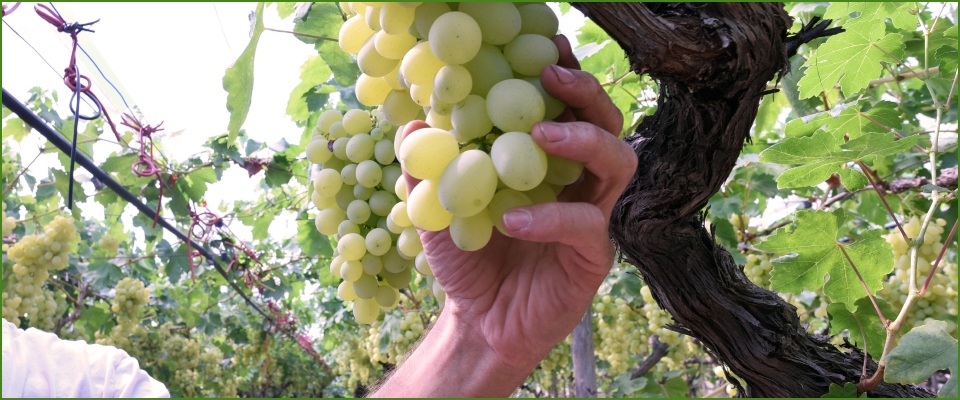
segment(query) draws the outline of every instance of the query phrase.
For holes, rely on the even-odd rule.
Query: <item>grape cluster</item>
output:
[[[175,326],[169,322],[162,324],[151,333],[148,329],[132,320],[125,318],[125,322],[115,326],[107,333],[100,331],[95,333],[96,343],[120,348],[139,361],[140,365],[153,376],[158,376],[159,369],[167,368],[169,372],[168,380],[164,383],[173,394],[185,397],[236,397],[238,381],[235,377],[224,377],[222,361],[224,357],[219,348],[211,343],[205,346],[200,343],[201,334],[187,337],[175,332]],[[126,283],[124,287],[136,287],[136,284]],[[142,290],[133,293],[146,293]]]
[[[770,273],[773,267],[770,256],[764,253],[751,253],[746,255],[747,262],[744,266],[743,271],[748,279],[758,286],[770,289]]]
[[[645,319],[645,327],[650,331],[649,335],[656,334],[660,342],[669,346],[668,354],[658,364],[657,368],[663,368],[664,371],[682,368],[684,360],[703,352],[688,337],[665,327],[673,322],[672,318],[668,312],[660,308],[654,300],[649,288],[646,284],[640,290],[644,303],[641,310]]]
[[[29,317],[31,326],[43,330],[54,330],[60,315],[66,310],[66,303],[63,295],[52,291],[45,286],[51,272],[61,271],[69,265],[69,255],[78,238],[73,218],[56,216],[53,221],[44,228],[42,232],[25,236],[8,250],[7,254],[10,260],[14,262],[8,284],[3,294],[3,317],[13,323],[19,325],[21,316]]]
[[[137,324],[141,305],[147,305],[149,298],[149,291],[140,280],[131,277],[127,277],[119,281],[115,288],[115,301],[110,309],[114,312],[118,314],[118,322],[122,325]]]
[[[6,216],[6,203],[0,203],[2,208],[2,212],[0,212],[0,217],[2,217],[2,237],[7,237],[13,234],[13,230],[16,226],[16,218],[11,216]]]
[[[630,368],[635,355],[643,354],[648,351],[647,338],[651,333],[641,315],[621,298],[612,299],[608,294],[597,300],[594,305],[596,322],[595,353],[599,359],[607,361],[610,365],[607,375],[614,376],[621,375]]]
[[[387,313],[384,320],[374,322],[369,329],[363,344],[364,350],[372,363],[383,363],[398,364],[402,363],[408,354],[408,350],[413,346],[423,333],[424,327],[417,312]],[[390,344],[384,346],[385,342]]]
[[[924,296],[917,300],[910,316],[905,323],[905,331],[920,325],[931,319],[945,321],[950,325],[953,336],[957,337],[958,293],[958,277],[957,264],[948,262],[944,256]],[[887,278],[878,294],[889,302],[898,311],[906,300],[909,291],[910,247],[904,240],[899,230],[893,230],[883,237],[892,245],[896,267],[893,273]],[[917,265],[917,284],[919,290],[931,272],[933,263],[944,246],[941,242],[946,224],[946,220],[938,219],[928,226],[922,243],[919,248],[919,255]],[[914,216],[902,226],[909,237],[914,238],[918,236],[921,226],[921,219]]]
[[[474,251],[486,246],[495,227],[503,233],[502,216],[510,208],[555,200],[562,187],[579,179],[583,164],[547,155],[529,135],[534,124],[557,117],[565,106],[544,91],[538,78],[543,68],[558,61],[559,51],[551,39],[558,29],[558,19],[546,4],[515,5],[511,3],[372,3],[350,2],[344,8],[351,16],[340,29],[339,44],[345,52],[356,55],[361,74],[356,86],[357,98],[367,106],[381,105],[385,120],[394,125],[403,125],[415,119],[424,119],[430,128],[418,130],[406,138],[396,137],[395,153],[407,173],[421,181],[401,206],[407,215],[402,222],[430,232],[449,228],[452,241],[463,250]]]
[[[323,167],[313,175],[313,202],[320,210],[315,219],[318,232],[333,236],[338,243],[330,267],[333,275],[343,280],[338,288],[338,295],[343,301],[352,302],[355,319],[362,324],[370,324],[378,318],[381,309],[388,310],[396,307],[400,299],[399,289],[408,287],[414,267],[424,274],[430,274],[418,232],[410,223],[405,208],[406,189],[401,170],[395,162],[393,142],[397,129],[384,119],[381,112],[374,118],[366,111],[354,109],[342,114],[335,110],[328,110],[320,115],[314,138],[306,149],[308,160]]]
[[[119,249],[119,245],[121,244],[121,240],[109,235],[104,235],[98,242],[98,246],[103,249],[112,254],[116,254]]]

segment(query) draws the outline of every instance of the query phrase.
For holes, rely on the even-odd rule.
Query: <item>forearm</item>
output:
[[[534,368],[538,360],[531,360],[529,367],[507,365],[487,343],[474,327],[460,320],[450,312],[444,312],[416,349],[399,368],[386,379],[371,397],[507,397],[518,387]]]

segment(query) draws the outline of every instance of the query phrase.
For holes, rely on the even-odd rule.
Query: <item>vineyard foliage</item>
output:
[[[362,105],[355,92],[361,73],[355,58],[337,46],[341,26],[351,14],[381,11],[374,3],[312,3],[309,9],[294,9],[294,3],[258,4],[253,15],[250,43],[223,78],[230,124],[182,163],[165,158],[164,132],[154,134],[160,176],[137,176],[130,168],[138,159],[140,138],[136,131],[120,131],[125,145],[117,144],[102,120],[81,121],[77,147],[124,187],[217,256],[207,261],[79,168],[74,177],[74,208],[66,209],[70,157],[47,143],[40,154],[57,154],[56,166],[40,169],[22,155],[22,144],[45,141],[9,109],[3,108],[2,154],[3,224],[2,315],[16,325],[54,332],[62,338],[116,346],[126,351],[176,396],[233,397],[356,396],[397,365],[442,311],[443,294],[419,259],[409,261],[416,271],[399,288],[396,307],[386,307],[371,324],[357,324],[352,303],[339,293],[341,269],[332,270],[342,232],[319,233],[314,180],[321,170],[305,155],[324,111],[361,109],[382,137],[395,138],[398,126],[378,122],[381,110]],[[957,252],[957,4],[925,3],[788,3],[786,9],[795,19],[793,33],[814,17],[831,18],[844,32],[800,46],[788,72],[769,84],[772,93],[763,97],[753,132],[728,180],[710,202],[705,224],[757,285],[776,291],[794,306],[809,332],[828,336],[839,347],[857,346],[886,367],[886,382],[921,384],[943,397],[957,397]],[[659,307],[631,265],[617,263],[598,292],[591,309],[599,394],[608,397],[733,396],[724,367],[697,342],[671,329],[671,316]],[[257,43],[264,30],[263,15],[272,12],[294,22],[295,39],[315,46],[317,53],[301,65],[300,84],[292,89],[286,113],[304,130],[299,142],[256,142],[242,129],[251,101]],[[632,73],[624,51],[596,24],[586,19],[572,34],[581,68],[594,74],[625,117],[621,136],[629,135],[644,117],[656,113],[657,81]],[[573,368],[569,338],[559,344],[514,394],[521,397],[572,396]],[[36,87],[23,102],[60,134],[72,140],[75,117],[58,113],[68,90]],[[230,169],[242,169],[260,188],[221,205],[204,201],[209,190],[231,191],[219,183]],[[857,397],[851,382],[831,389],[830,396]],[[254,310],[226,281],[235,281],[259,308]],[[638,363],[661,356],[653,366],[636,377]],[[566,4],[550,5],[560,17],[575,12]],[[226,270],[225,278],[212,267],[214,260]],[[400,166],[389,156],[383,164]]]

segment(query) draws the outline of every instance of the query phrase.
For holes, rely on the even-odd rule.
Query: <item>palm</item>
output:
[[[584,297],[590,297],[604,275],[585,276],[582,272],[574,276],[569,272],[584,271],[577,261],[584,259],[573,247],[556,243],[538,243],[519,240],[495,232],[489,244],[481,250],[472,252],[462,251],[453,244],[448,230],[437,232],[422,232],[422,237],[429,262],[447,294],[448,301],[455,302],[459,310],[467,320],[475,321],[488,338],[488,343],[502,355],[518,355],[538,348],[538,344],[546,339],[552,343],[559,342],[573,327],[577,321],[562,320],[555,317],[575,310],[580,316],[585,310]],[[571,286],[582,290],[570,291]]]

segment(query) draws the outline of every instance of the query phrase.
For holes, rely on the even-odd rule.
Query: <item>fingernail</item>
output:
[[[530,214],[523,210],[511,210],[504,214],[503,219],[504,224],[510,231],[518,231],[524,229],[529,225],[531,218]]]
[[[566,69],[562,67],[555,65],[551,65],[551,68],[557,76],[558,79],[561,83],[568,84],[572,83],[576,80],[576,76]]]
[[[544,137],[546,138],[548,142],[557,142],[562,141],[566,139],[568,135],[568,130],[565,125],[553,122],[545,121],[540,123],[540,130]]]

